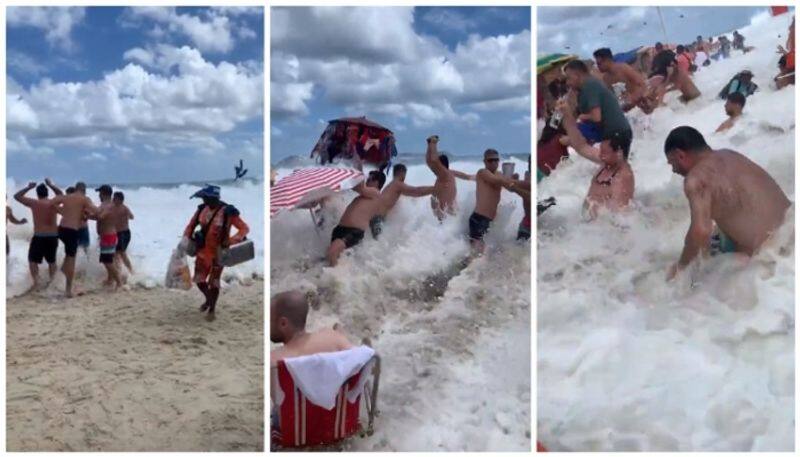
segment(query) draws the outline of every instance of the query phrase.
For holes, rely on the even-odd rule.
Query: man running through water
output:
[[[90,245],[90,233],[88,225],[88,217],[83,217],[80,228],[78,230],[78,247],[82,249],[88,258],[88,249]],[[75,186],[75,191],[84,196],[86,196],[86,183],[78,181]]]
[[[500,160],[499,153],[493,149],[487,149],[484,153],[484,163],[485,167],[479,170],[476,175],[476,204],[475,209],[469,219],[469,233],[470,243],[474,253],[480,254],[484,253],[485,245],[483,239],[496,215],[502,188],[513,190],[516,185],[514,181],[497,173]]]
[[[197,210],[184,231],[184,238],[194,240],[196,248],[196,254],[194,280],[199,290],[203,293],[205,300],[200,309],[201,313],[207,311],[206,320],[211,321],[215,320],[215,309],[220,293],[220,283],[223,267],[220,263],[219,254],[221,250],[244,240],[249,231],[248,225],[241,219],[239,211],[233,206],[221,201],[220,187],[212,185],[208,185],[194,194],[190,198],[202,198],[203,204],[199,205]],[[230,232],[233,226],[238,231],[231,237]]]
[[[741,92],[733,92],[727,96],[727,99],[724,108],[728,118],[717,128],[716,132],[721,132],[730,129],[742,114],[744,106],[746,102],[746,98]]]
[[[621,82],[625,84],[625,91],[622,96],[623,103],[622,110],[626,112],[639,105],[646,94],[647,84],[644,76],[628,64],[621,62],[614,62],[613,55],[609,48],[602,48],[596,50],[593,54],[598,68],[603,74],[603,82],[612,90],[614,84]]]
[[[62,195],[62,191],[51,182],[49,178],[44,183],[37,186],[35,182],[30,182],[27,187],[14,194],[14,199],[30,209],[32,213],[34,234],[30,242],[28,255],[29,269],[33,282],[31,290],[37,290],[39,286],[39,265],[44,260],[48,263],[49,275],[48,285],[52,281],[57,271],[56,257],[58,245],[58,208],[53,199],[48,198],[48,186],[56,196]],[[37,199],[28,198],[24,195],[36,186]]]
[[[97,222],[97,228],[100,250],[99,261],[105,268],[107,272],[107,278],[103,285],[110,286],[114,283],[114,290],[118,289],[122,284],[121,278],[115,262],[115,255],[118,242],[117,229],[115,224],[114,205],[112,201],[113,189],[108,185],[101,185],[97,190],[101,203],[95,215]]]
[[[668,281],[691,263],[699,254],[708,252],[715,222],[718,226],[724,251],[753,255],[777,228],[784,222],[785,214],[791,203],[774,179],[763,169],[740,153],[728,149],[712,150],[700,132],[690,126],[681,126],[672,130],[665,141],[664,150],[668,161],[674,172],[684,177],[684,191],[689,202],[691,220],[680,259],[668,271]]]
[[[331,237],[331,243],[327,251],[327,259],[330,266],[334,267],[338,262],[338,258],[345,249],[350,248],[360,243],[364,236],[365,231],[369,228],[370,222],[379,209],[380,191],[385,183],[386,178],[384,173],[380,171],[371,171],[366,180],[353,189],[358,195],[347,207],[341,218],[339,223],[333,230]]]
[[[66,278],[66,296],[70,298],[76,295],[73,289],[73,283],[75,272],[75,263],[80,236],[79,231],[87,217],[96,217],[97,209],[88,197],[77,191],[71,194],[57,196],[53,200],[58,206],[62,217],[58,229],[58,238],[64,243],[65,255],[62,270]]]
[[[473,180],[474,176],[458,171],[449,169],[449,160],[446,154],[438,155],[438,144],[439,138],[437,134],[427,138],[426,163],[431,171],[435,174],[436,178],[433,188],[433,193],[431,199],[431,206],[437,218],[441,221],[448,215],[454,215],[457,207],[456,202],[457,191],[455,178],[467,180]]]
[[[401,195],[411,197],[420,197],[433,194],[433,186],[416,187],[405,184],[405,179],[407,170],[405,164],[396,164],[392,170],[393,179],[381,192],[378,203],[377,212],[370,221],[370,227],[372,234],[375,239],[380,235],[385,218],[389,211],[395,206]]]
[[[127,249],[131,240],[131,232],[129,226],[129,221],[135,219],[129,208],[124,203],[124,192],[118,191],[113,193],[113,200],[112,213],[117,233],[118,242],[116,247],[115,260],[118,266],[121,262],[132,275],[133,269],[127,254]]]

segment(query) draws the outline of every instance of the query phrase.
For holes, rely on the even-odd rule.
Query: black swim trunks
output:
[[[332,242],[340,238],[345,244],[348,249],[356,245],[364,238],[364,231],[358,228],[346,227],[340,225],[335,227],[332,233],[331,240]]]
[[[65,255],[68,257],[76,257],[79,241],[79,231],[75,229],[63,227],[58,227],[58,238],[64,243],[65,249]]]
[[[90,235],[89,231],[88,226],[78,228],[78,246],[84,248],[88,248],[90,244]]]
[[[116,252],[126,252],[131,240],[131,234],[130,230],[126,230],[117,232],[118,242],[116,248]]]
[[[382,231],[382,227],[385,220],[384,216],[374,216],[370,221],[370,227],[373,238],[376,240]]]
[[[44,259],[50,264],[55,264],[59,237],[54,234],[52,235],[34,235],[30,242],[28,256],[29,263],[41,264]]]
[[[471,240],[480,241],[487,232],[493,219],[489,218],[474,212],[473,212],[469,219],[469,236]]]

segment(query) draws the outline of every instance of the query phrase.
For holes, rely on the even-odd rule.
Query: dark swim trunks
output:
[[[50,264],[55,264],[59,238],[57,234],[53,234],[51,235],[34,235],[30,242],[28,257],[30,263],[40,264],[44,259]]]
[[[77,253],[78,246],[79,234],[78,230],[70,228],[62,227],[58,227],[58,238],[64,243],[65,249],[65,255],[68,257],[75,257]]]
[[[340,238],[345,244],[347,248],[357,245],[364,238],[364,231],[360,229],[338,225],[332,232],[331,240],[332,242]]]
[[[473,212],[469,219],[469,236],[471,240],[480,241],[487,232],[493,219],[489,219],[489,218],[474,212]]]
[[[126,252],[131,240],[131,234],[130,230],[126,230],[117,232],[118,242],[116,248],[116,252]]]
[[[531,221],[529,217],[525,217],[521,222],[518,228],[517,240],[529,240],[531,235]]]
[[[376,240],[382,231],[382,227],[384,223],[385,219],[383,216],[374,216],[370,221],[370,227],[373,238]]]
[[[82,227],[78,230],[78,247],[88,248],[90,244],[90,236],[88,226]]]

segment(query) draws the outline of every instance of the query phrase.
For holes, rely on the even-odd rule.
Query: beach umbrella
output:
[[[363,116],[361,117],[349,117],[331,120],[313,149],[310,156],[317,159],[320,164],[332,163],[336,160],[350,160],[359,165],[363,163],[373,164],[382,169],[388,167],[393,157],[397,156],[397,151],[393,132],[387,128]]]
[[[309,167],[295,170],[288,176],[277,182],[270,190],[270,218],[282,211],[289,209],[311,209],[323,199],[332,195],[339,191],[353,188],[363,180],[364,176],[362,172],[351,168],[329,167]]]

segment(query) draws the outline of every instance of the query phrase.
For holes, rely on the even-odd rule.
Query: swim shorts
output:
[[[58,227],[58,238],[64,243],[65,249],[65,253],[66,257],[75,257],[77,253],[79,234],[78,230],[70,228],[62,227]]]
[[[736,246],[733,240],[725,234],[720,231],[712,235],[710,241],[710,253],[713,257],[713,255],[736,252]]]
[[[526,216],[521,222],[518,228],[517,240],[529,240],[531,235],[531,222],[530,218]]]
[[[114,259],[114,256],[118,242],[118,238],[116,233],[111,234],[104,234],[100,235],[100,251],[99,262],[105,264],[113,263]]]
[[[90,244],[90,236],[88,226],[78,228],[78,247],[88,248]]]
[[[589,144],[594,144],[602,141],[602,130],[599,123],[584,121],[578,123],[577,126],[579,130],[585,138]]]
[[[489,219],[489,218],[474,212],[473,212],[469,219],[469,236],[471,240],[480,241],[487,232],[493,219]]]
[[[43,235],[34,235],[30,242],[28,257],[29,262],[39,264],[44,260],[51,264],[55,263],[59,239],[57,234],[45,234]]]
[[[344,242],[347,248],[352,247],[360,243],[364,236],[364,231],[360,229],[338,225],[338,226],[334,228],[331,238],[331,242],[340,239]]]
[[[218,264],[214,259],[209,259],[205,257],[198,256],[195,261],[194,280],[195,283],[207,283],[214,287],[219,288],[221,275],[223,270],[223,266]]]
[[[131,240],[131,234],[130,230],[126,230],[117,232],[118,242],[116,248],[116,252],[126,252]]]
[[[376,240],[382,231],[382,227],[385,220],[384,216],[374,216],[370,221],[370,227],[373,238]]]

